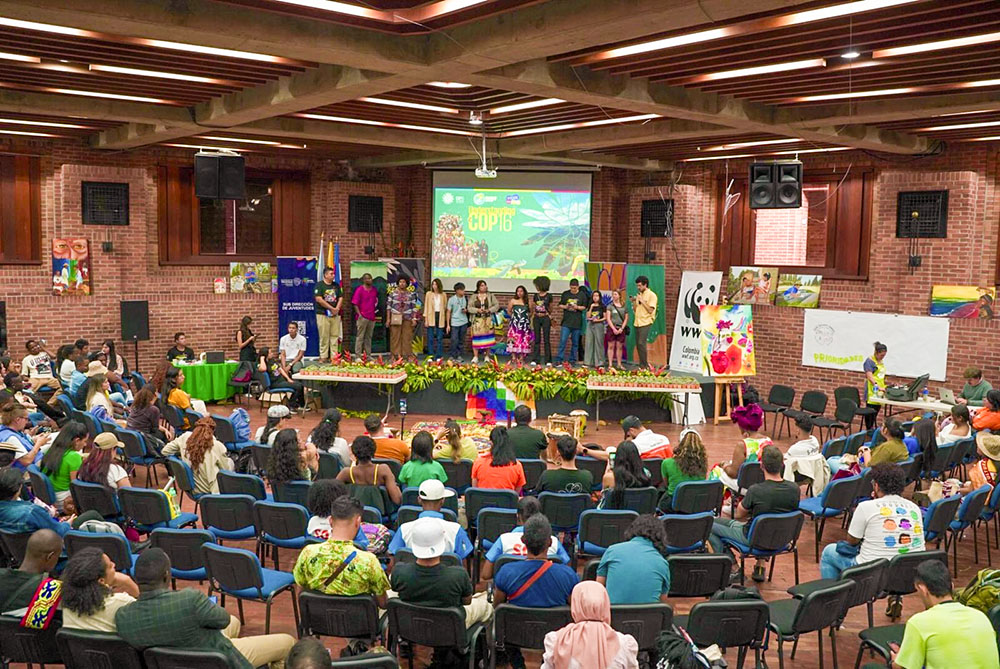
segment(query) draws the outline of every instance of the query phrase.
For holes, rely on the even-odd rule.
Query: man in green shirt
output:
[[[518,459],[538,459],[546,448],[547,444],[545,434],[541,431],[530,426],[532,416],[531,409],[525,405],[520,405],[514,408],[513,417],[516,425],[508,430],[508,441],[513,448]]]
[[[906,669],[949,669],[960,666],[964,669],[986,669],[1000,666],[996,634],[987,616],[982,612],[952,600],[952,581],[947,565],[937,560],[927,560],[918,565],[915,573],[914,584],[926,610],[912,616],[906,623],[901,646],[892,645],[894,666]]]
[[[353,542],[361,523],[363,507],[358,500],[343,495],[333,502],[330,517],[331,530],[328,540],[321,544],[307,545],[300,553],[293,570],[296,583],[306,589],[326,594],[343,596],[372,595],[381,609],[387,606],[386,592],[389,587],[388,579],[375,555],[359,548]]]
[[[29,538],[26,549],[25,557],[18,569],[0,569],[0,613],[22,609],[28,606],[42,580],[56,565],[61,554],[63,546],[62,538],[54,531],[46,529],[36,530]]]
[[[873,449],[871,460],[864,464],[868,467],[884,463],[898,463],[909,459],[909,452],[903,441],[905,433],[900,422],[893,418],[889,418],[884,421],[881,432],[886,440]]]
[[[315,312],[320,345],[320,362],[329,362],[332,357],[339,353],[339,348],[342,337],[342,321],[343,295],[340,285],[334,281],[336,271],[330,267],[324,267],[323,280],[317,283],[314,292]]]
[[[556,445],[562,463],[559,468],[546,470],[540,477],[536,487],[536,492],[574,493],[591,492],[593,485],[593,475],[588,471],[578,469],[575,461],[578,445],[576,439],[569,435],[562,435],[557,438]]]
[[[963,375],[966,380],[963,388],[960,394],[956,399],[957,402],[971,406],[978,407],[983,406],[983,401],[987,392],[993,389],[992,385],[987,381],[983,379],[983,374],[981,369],[977,367],[970,367],[965,370]]]

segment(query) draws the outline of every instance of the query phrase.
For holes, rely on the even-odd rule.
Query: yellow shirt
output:
[[[655,317],[658,299],[655,293],[647,288],[646,290],[637,296],[637,300],[635,304],[635,325],[637,328],[651,325]]]

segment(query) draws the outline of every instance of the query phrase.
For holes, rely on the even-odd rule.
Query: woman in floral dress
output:
[[[526,289],[522,286],[517,286],[514,296],[510,302],[510,320],[507,335],[507,350],[514,361],[519,362],[523,361],[525,355],[531,352],[534,339],[529,312],[528,297]]]

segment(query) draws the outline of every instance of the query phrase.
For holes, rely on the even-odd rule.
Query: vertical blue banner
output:
[[[299,332],[307,338],[306,356],[317,357],[319,350],[319,341],[314,306],[314,292],[316,283],[317,257],[287,257],[277,257],[278,287],[278,338],[286,334],[289,322],[298,322]]]

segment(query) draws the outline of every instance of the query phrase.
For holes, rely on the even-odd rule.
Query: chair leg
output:
[[[792,552],[793,552],[794,563],[795,583],[797,586],[799,583],[799,567],[797,547],[795,547]]]
[[[855,662],[854,669],[859,669],[861,660],[863,655],[865,646],[862,642],[859,647]]]
[[[973,532],[974,540],[974,556],[976,564],[979,564],[978,547],[978,536],[977,521],[974,521],[971,523]]]
[[[868,624],[868,628],[874,627],[873,620],[873,602],[868,600],[867,604]]]
[[[290,589],[291,598],[292,596],[293,615],[295,619],[297,630],[300,624],[300,613],[298,599],[295,586]]]
[[[770,560],[768,579],[769,583],[772,580],[774,567],[775,566],[776,556],[772,556]]]
[[[831,650],[833,662],[834,669],[838,669],[837,647],[836,644],[836,626],[832,626],[830,629],[831,643]]]
[[[819,563],[820,555],[820,545],[825,525],[826,516],[824,514],[819,523],[814,523],[815,527],[815,554],[816,562]]]
[[[274,569],[279,571],[279,560],[278,547],[273,545],[272,549],[274,561]]]
[[[821,629],[817,631],[818,641],[818,649],[819,665],[820,669],[823,669],[824,665],[823,640],[823,630]]]
[[[266,601],[266,606],[265,629],[265,635],[270,633],[271,607],[272,602],[271,597],[268,597]]]
[[[797,645],[799,638],[800,637],[796,636],[793,641],[793,644],[792,649],[790,655],[790,659],[794,661],[796,650],[797,652]]]
[[[241,624],[241,626],[245,624],[244,619],[243,605],[242,603],[243,599],[237,598],[238,608],[239,619]]]
[[[778,633],[778,645],[779,665],[779,669],[784,669],[783,656],[783,640],[782,636]]]

